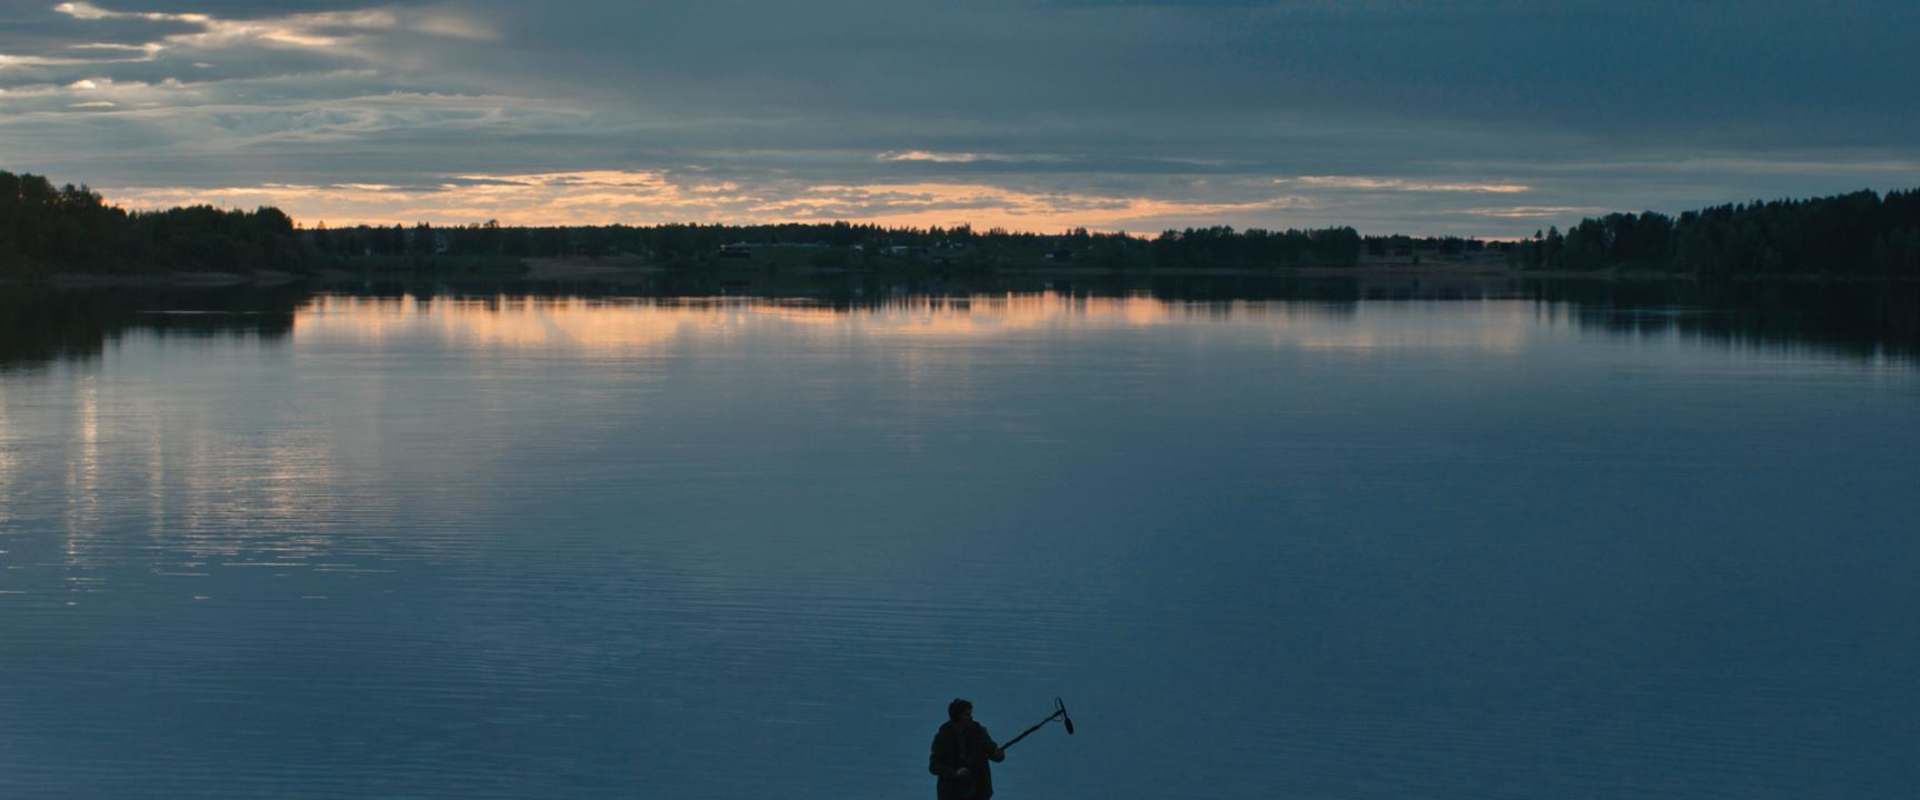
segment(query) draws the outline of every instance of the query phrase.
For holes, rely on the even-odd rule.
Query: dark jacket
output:
[[[1005,759],[1003,754],[997,754],[998,747],[982,724],[970,720],[962,722],[950,721],[941,726],[932,741],[928,771],[938,777],[937,800],[988,800],[993,792],[989,760],[998,761]],[[963,766],[971,773],[966,779],[955,778],[955,772]]]

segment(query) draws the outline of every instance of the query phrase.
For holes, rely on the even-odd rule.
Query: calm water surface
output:
[[[1146,297],[1001,294],[832,305],[764,299],[314,297],[257,315],[141,314],[90,347],[57,343],[0,365],[0,797],[931,797],[926,745],[951,696],[969,696],[993,732],[1007,737],[1067,699],[1079,730],[1036,733],[995,772],[1004,798],[1910,797],[1920,783],[1920,374],[1904,356],[1708,334],[1689,308],[1646,308],[1598,323],[1575,305],[1534,300],[1181,302]]]

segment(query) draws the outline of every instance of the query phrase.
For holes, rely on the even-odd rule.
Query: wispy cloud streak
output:
[[[1440,182],[1408,179],[1355,176],[1298,176],[1300,177],[1275,179],[1278,184],[1297,184],[1314,188],[1370,191],[1513,194],[1529,192],[1533,188],[1525,184],[1485,182]]]

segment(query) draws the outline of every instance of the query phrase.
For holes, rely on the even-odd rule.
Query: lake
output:
[[[972,288],[871,285],[741,296],[372,287],[350,291],[11,292],[0,352],[0,797],[932,797],[926,748],[950,698],[963,695],[1002,740],[1067,702],[1077,733],[1050,726],[1015,747],[995,772],[1000,798],[1776,798],[1909,796],[1920,783],[1920,384],[1908,307],[1793,304],[1812,290],[1781,288],[1756,301],[1621,287],[1244,285]]]

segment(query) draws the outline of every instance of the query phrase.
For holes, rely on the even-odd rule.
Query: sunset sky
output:
[[[1737,200],[1920,186],[1919,3],[1905,2],[1484,2],[1175,0],[635,2],[629,0],[400,2],[212,0],[0,0],[0,168],[91,185],[126,206],[278,204],[304,223],[550,224],[846,220],[1056,230],[1072,226],[1142,232],[1204,223],[1288,228],[1350,223],[1363,231],[1514,236],[1607,210],[1671,210]]]

